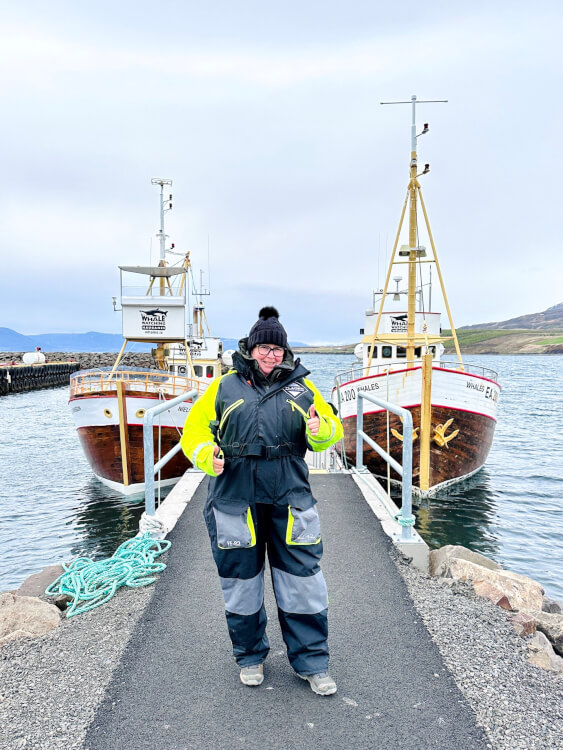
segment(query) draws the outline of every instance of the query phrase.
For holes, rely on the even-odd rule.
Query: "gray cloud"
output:
[[[199,4],[97,3],[95,8],[55,2],[6,9],[0,49],[1,93],[6,116],[0,121],[4,174],[0,190],[1,251],[4,271],[16,279],[24,263],[23,281],[7,285],[1,324],[25,333],[47,331],[120,330],[108,298],[118,290],[117,263],[147,262],[158,220],[157,195],[149,180],[156,175],[174,178],[175,206],[166,226],[177,247],[193,249],[194,266],[206,265],[208,234],[211,240],[213,294],[208,313],[218,333],[235,337],[253,319],[269,290],[286,317],[293,338],[313,341],[354,340],[394,236],[408,177],[409,107],[380,107],[379,100],[410,97],[448,98],[451,103],[420,108],[420,122],[430,121],[432,131],[420,141],[421,161],[433,165],[423,188],[456,322],[460,325],[540,310],[561,301],[563,283],[556,160],[562,106],[554,94],[562,83],[558,34],[563,14],[557,2],[473,4],[409,3],[394,11],[365,2],[286,3],[278,8],[252,2]]]

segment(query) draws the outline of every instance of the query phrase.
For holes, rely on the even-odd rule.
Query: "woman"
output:
[[[181,441],[183,451],[196,467],[212,476],[204,514],[224,596],[227,622],[242,683],[253,687],[263,682],[263,663],[269,651],[264,603],[264,568],[267,549],[281,628],[291,666],[301,678],[308,680],[314,693],[327,696],[336,692],[336,684],[328,674],[327,617],[327,587],[319,566],[322,550],[319,518],[308,480],[308,470],[304,458],[307,448],[321,452],[342,438],[343,428],[332,407],[327,404],[311,381],[305,378],[309,373],[293,356],[276,308],[264,306],[248,337],[240,340],[239,349],[233,356],[233,367],[227,374],[217,378],[194,404],[188,416]]]

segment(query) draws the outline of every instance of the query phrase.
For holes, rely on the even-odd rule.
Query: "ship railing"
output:
[[[402,501],[400,511],[396,515],[389,505],[385,505],[387,512],[401,525],[401,542],[416,542],[413,528],[415,521],[412,511],[412,498],[413,424],[410,411],[369,393],[359,391],[357,395],[356,453],[356,470],[360,476],[369,472],[363,461],[364,441],[368,445],[386,461],[402,479]],[[365,399],[399,416],[403,423],[402,464],[400,464],[386,451],[364,432],[363,427],[363,399]],[[392,505],[395,511],[396,506]]]
[[[154,456],[154,425],[156,417],[163,413],[188,400],[195,400],[199,394],[195,388],[189,391],[157,405],[146,410],[143,419],[144,478],[145,482],[145,511],[140,525],[141,531],[148,530],[154,538],[163,538],[166,532],[162,524],[156,517],[155,480],[155,476],[181,449],[180,441],[155,463]]]
[[[149,394],[162,393],[173,396],[182,395],[189,389],[195,389],[198,394],[204,391],[209,383],[201,382],[188,376],[150,370],[143,371],[135,370],[98,370],[80,371],[70,378],[70,398],[93,393],[116,392],[118,381],[127,384],[131,390]]]
[[[472,363],[464,362],[463,367],[463,372],[470,374],[477,375],[492,380],[496,382],[498,379],[498,373],[492,369]],[[447,361],[449,360],[441,360],[433,364],[433,367],[438,367],[442,369],[445,369],[461,371],[459,361],[455,360]]]
[[[345,384],[350,381],[366,377],[387,375],[399,370],[412,369],[422,369],[422,364],[421,360],[408,361],[395,361],[388,364],[372,365],[368,368],[361,364],[356,365],[342,372],[338,373],[335,377],[335,383],[337,387]],[[496,381],[499,378],[497,372],[489,368],[471,363],[464,363],[463,368],[460,367],[459,361],[455,361],[433,360],[433,368],[452,370],[482,377]]]

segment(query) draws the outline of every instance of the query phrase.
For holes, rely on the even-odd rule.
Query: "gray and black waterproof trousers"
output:
[[[303,511],[280,503],[254,503],[242,514],[228,514],[216,509],[208,499],[204,513],[224,598],[227,623],[236,662],[241,668],[263,663],[270,651],[266,630],[267,619],[264,604],[264,575],[267,553],[278,610],[278,617],[291,666],[298,674],[309,675],[327,671],[329,655],[327,641],[327,587],[319,565],[322,554],[322,545],[318,512],[315,505]]]

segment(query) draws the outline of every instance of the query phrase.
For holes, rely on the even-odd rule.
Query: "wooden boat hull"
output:
[[[83,450],[87,460],[98,479],[110,487],[125,494],[136,494],[144,491],[143,417],[146,410],[159,404],[163,400],[156,394],[124,390],[120,401],[116,392],[89,392],[71,398],[69,403]],[[192,402],[184,402],[163,413],[160,429],[160,449],[158,423],[153,428],[155,463],[178,443],[185,420]],[[160,477],[163,485],[174,484],[192,465],[180,450],[161,470]]]
[[[496,423],[488,417],[450,408],[432,407],[431,430],[453,418],[452,426],[460,430],[453,442],[442,447],[432,441],[430,449],[430,487],[435,489],[439,486],[465,477],[474,473],[483,466],[488,456],[492,442]],[[387,451],[387,414],[381,413],[364,415],[364,432]],[[344,420],[344,439],[346,456],[349,463],[356,465],[356,416]],[[389,414],[389,453],[398,463],[402,463],[402,441],[395,437],[391,429],[402,435],[402,425],[397,415]],[[364,443],[363,463],[374,475],[387,477],[387,464],[372,448]],[[416,438],[413,445],[413,486],[419,486],[419,442]],[[420,426],[420,405],[409,409],[413,417],[413,427]],[[400,481],[400,476],[391,468],[390,475],[392,479]]]
[[[78,429],[78,435],[85,455],[95,475],[103,481],[125,487],[119,425],[83,427]],[[144,485],[143,427],[136,425],[128,425],[128,486]],[[191,465],[182,452],[178,452],[162,469],[161,476],[162,480],[179,479]],[[161,455],[163,455],[177,444],[179,436],[175,428],[164,428],[161,432]],[[158,462],[158,428],[153,428],[155,449],[154,460]]]
[[[437,367],[433,369],[432,395],[429,490],[420,494],[431,494],[439,488],[473,474],[483,466],[489,454],[496,425],[496,413],[500,386],[488,378],[454,370]],[[413,487],[419,487],[420,469],[420,414],[421,370],[419,368],[353,379],[340,385],[340,409],[344,427],[344,442],[346,457],[349,463],[356,465],[357,390],[364,390],[407,409],[412,413],[415,434],[413,445]],[[402,465],[402,439],[403,427],[399,417],[389,412],[389,428],[387,421],[387,412],[364,398],[364,432]],[[364,443],[363,463],[374,475],[387,477],[387,463],[368,444]],[[390,478],[400,482],[400,476],[391,468]],[[334,390],[333,399],[336,405],[339,396]]]

